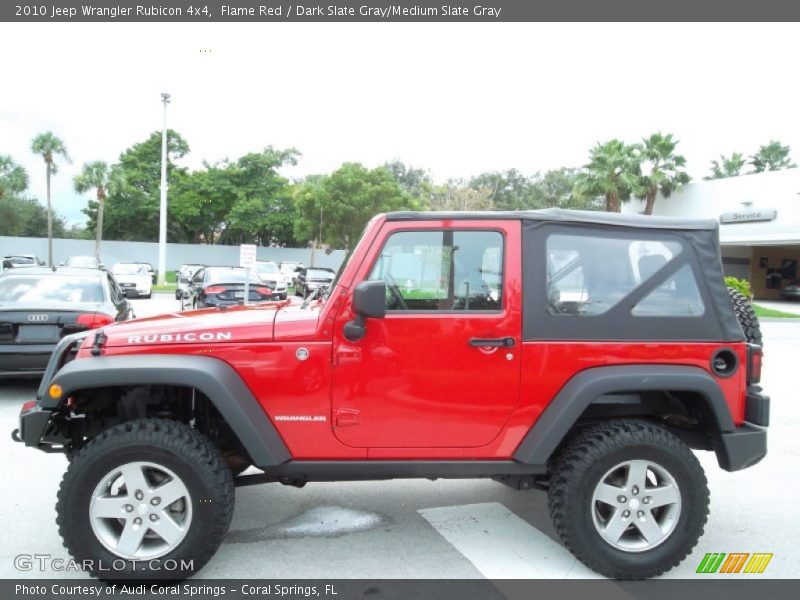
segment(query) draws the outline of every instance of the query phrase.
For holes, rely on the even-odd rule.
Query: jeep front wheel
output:
[[[158,578],[182,579],[199,570],[217,550],[230,524],[234,502],[234,485],[230,470],[216,447],[204,436],[187,425],[164,419],[139,419],[112,427],[91,440],[74,456],[62,481],[57,500],[57,523],[66,548],[79,563],[87,565],[91,574],[105,579]]]
[[[697,459],[683,442],[660,425],[641,420],[615,420],[584,429],[568,442],[556,458],[548,499],[555,527],[566,547],[588,567],[606,576],[621,579],[639,579],[657,576],[679,564],[691,551],[702,534],[708,513],[709,497],[705,475]]]

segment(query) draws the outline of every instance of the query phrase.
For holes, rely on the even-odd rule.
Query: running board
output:
[[[262,473],[238,476],[234,480],[236,486],[244,486],[275,482],[301,487],[307,482],[361,481],[416,478],[435,479],[458,479],[487,478],[499,476],[522,476],[543,475],[547,473],[545,465],[530,465],[515,461],[395,461],[373,460],[371,461],[289,461],[277,466],[268,468]]]

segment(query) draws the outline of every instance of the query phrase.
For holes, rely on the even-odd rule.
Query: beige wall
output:
[[[798,265],[795,279],[800,278],[800,246],[779,246],[761,247],[755,246],[752,250],[751,264],[750,269],[751,273],[750,280],[753,293],[755,298],[775,300],[780,299],[780,289],[767,289],[767,281],[768,269],[781,269],[783,259],[794,259]],[[767,267],[761,267],[761,258],[767,258]],[[790,280],[783,278],[781,282],[781,287],[785,286]]]

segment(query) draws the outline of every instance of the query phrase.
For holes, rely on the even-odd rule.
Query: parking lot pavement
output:
[[[233,525],[219,552],[200,573],[203,577],[290,578],[455,578],[504,577],[537,578],[594,577],[558,543],[548,515],[545,495],[540,492],[519,492],[495,482],[482,480],[444,481],[402,481],[343,483],[310,483],[303,490],[274,484],[239,488]],[[799,471],[800,405],[796,400],[797,349],[800,345],[800,322],[772,321],[763,323],[765,338],[764,388],[773,397],[768,458],[751,469],[735,473],[720,471],[711,453],[699,453],[711,488],[711,512],[705,533],[692,555],[666,577],[708,577],[694,574],[705,552],[766,552],[775,553],[764,576],[795,578],[800,554],[796,541],[800,535],[800,521],[795,517],[793,502],[800,497]],[[4,501],[2,516],[3,543],[0,549],[0,577],[63,576],[53,572],[21,573],[15,569],[13,557],[20,554],[46,554],[67,559],[55,526],[54,499],[66,461],[63,456],[42,454],[13,442],[7,434],[0,437],[0,450],[6,471],[0,481],[0,496]],[[11,431],[22,402],[33,397],[35,382],[4,383],[0,393],[0,430]]]

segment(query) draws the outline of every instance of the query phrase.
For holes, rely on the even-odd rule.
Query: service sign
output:
[[[769,221],[774,220],[777,216],[777,210],[773,209],[747,209],[739,211],[733,211],[722,213],[719,218],[720,223],[735,223],[759,221]]]
[[[255,266],[256,260],[256,252],[257,248],[256,245],[248,244],[241,244],[240,247],[240,267],[251,268]]]

